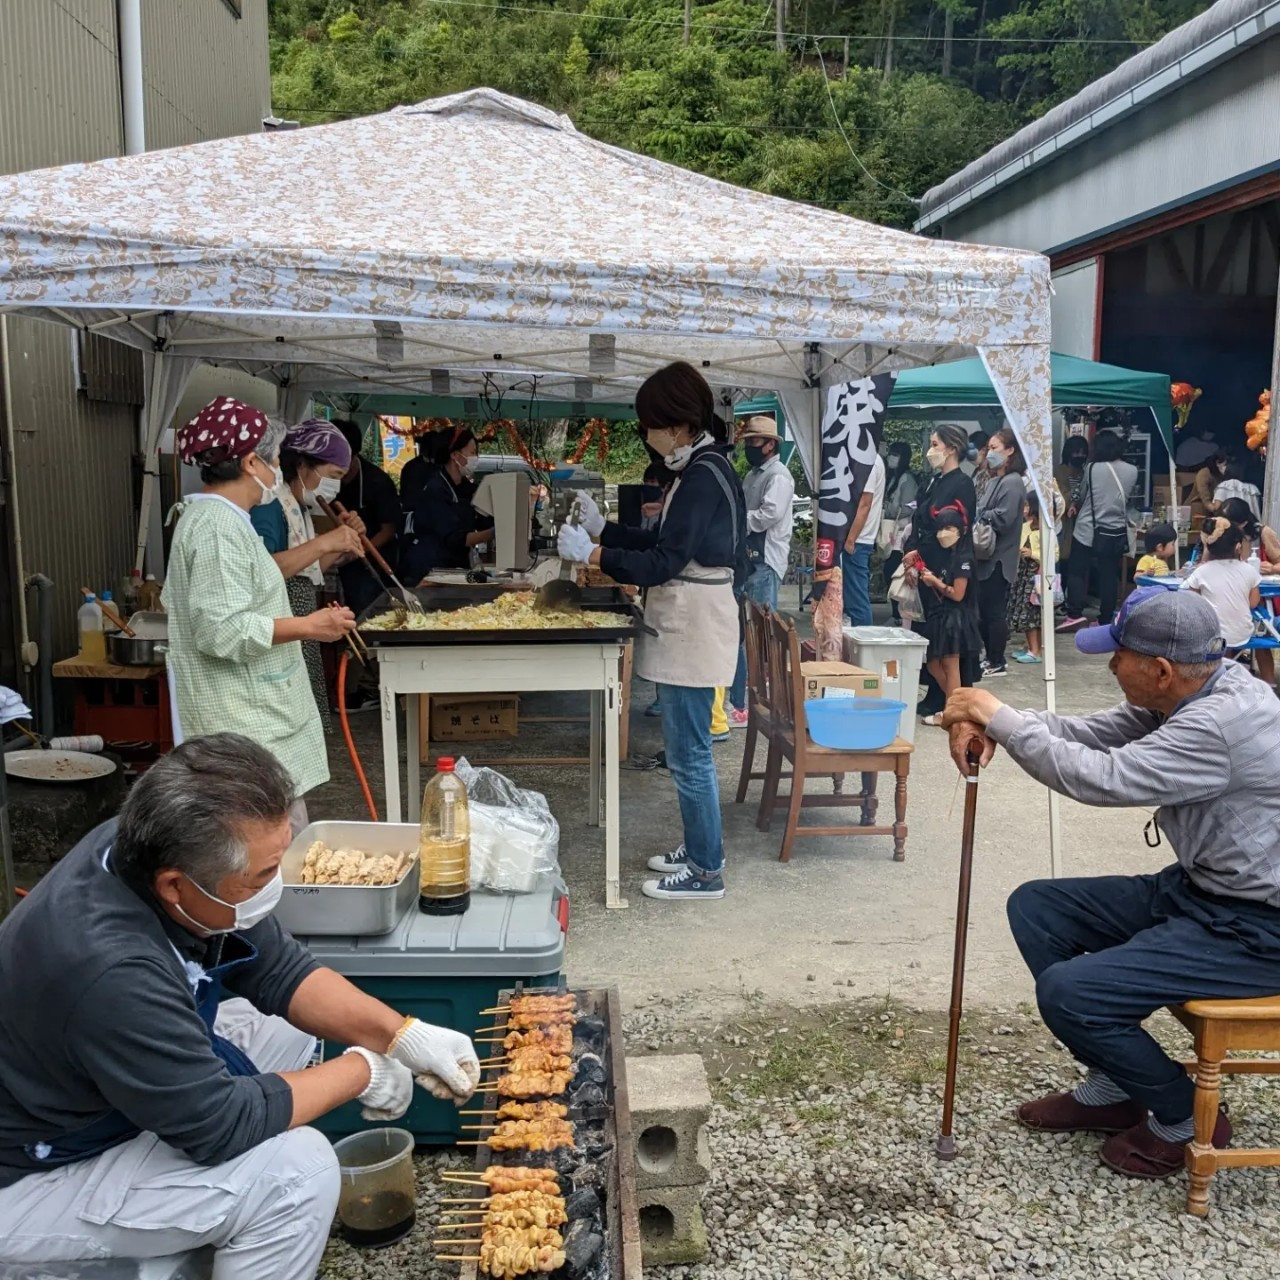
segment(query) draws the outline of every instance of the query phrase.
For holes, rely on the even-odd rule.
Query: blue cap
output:
[[[1225,647],[1218,617],[1211,605],[1195,592],[1144,586],[1135,590],[1126,598],[1114,622],[1086,628],[1076,633],[1076,646],[1082,652],[1092,654],[1109,653],[1121,648],[1150,656],[1161,657],[1178,664],[1196,664],[1221,658]]]

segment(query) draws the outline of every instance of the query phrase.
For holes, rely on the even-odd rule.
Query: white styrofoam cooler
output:
[[[844,660],[881,676],[883,697],[900,700],[906,704],[900,720],[898,736],[909,742],[914,742],[917,720],[916,709],[919,697],[920,673],[925,661],[928,643],[923,637],[900,627],[871,625],[843,627]]]

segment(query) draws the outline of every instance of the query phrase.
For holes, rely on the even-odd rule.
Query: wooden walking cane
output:
[[[970,740],[966,750],[967,767],[958,890],[946,1068],[941,1131],[935,1147],[936,1157],[941,1160],[954,1160],[957,1151],[952,1131],[961,1019],[975,828],[978,778],[982,746],[980,739]]]

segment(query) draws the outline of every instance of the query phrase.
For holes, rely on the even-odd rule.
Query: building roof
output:
[[[1126,117],[1280,31],[1280,0],[1219,0],[1211,8],[1169,34],[1016,133],[925,194],[915,229],[923,232],[950,215],[978,201]]]

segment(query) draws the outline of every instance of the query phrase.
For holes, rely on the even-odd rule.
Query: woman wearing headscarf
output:
[[[739,640],[739,613],[734,578],[745,581],[747,521],[742,487],[722,448],[726,428],[715,418],[713,393],[701,373],[685,362],[676,362],[651,375],[636,392],[636,412],[648,444],[675,476],[657,530],[638,530],[607,521],[585,490],[578,493],[581,524],[561,526],[558,547],[562,559],[593,564],[617,581],[647,588],[644,619],[653,632],[639,636],[635,671],[656,685],[661,705],[667,764],[678,792],[685,840],[672,852],[652,858],[648,865],[661,876],[642,885],[645,895],[662,899],[722,899],[723,838],[717,775],[711,747],[711,715],[717,687],[730,686],[736,672]]]
[[[429,437],[421,455],[429,461],[423,484],[405,508],[405,532],[401,552],[401,575],[410,586],[419,583],[434,569],[467,569],[472,549],[486,545],[492,540],[493,518],[477,511],[472,502],[477,487],[472,471],[479,445],[472,431],[451,425]]]
[[[300,618],[292,614],[283,576],[254,529],[249,515],[257,506],[275,501],[279,476],[268,447],[259,448],[269,425],[265,414],[237,400],[224,396],[213,401],[176,433],[176,449],[182,462],[199,467],[203,490],[185,500],[173,538],[163,600],[169,619],[168,661],[178,727],[185,738],[227,731],[245,734],[269,749],[290,772],[299,798],[329,777],[323,730],[307,678],[301,642],[338,640],[354,629],[354,617],[347,609],[320,609]],[[306,824],[305,805],[300,801],[294,816],[295,830]]]
[[[275,489],[275,501],[254,508],[249,518],[284,577],[290,605],[295,616],[304,617],[316,611],[326,571],[364,553],[360,536],[364,531],[363,523],[355,513],[345,513],[340,525],[320,536],[315,533],[312,515],[321,513],[318,499],[333,500],[352,458],[350,447],[340,430],[323,419],[309,419],[283,432],[279,453],[281,478]],[[330,729],[329,702],[320,644],[308,640],[302,645],[308,676],[324,731]],[[266,439],[275,439],[284,425],[270,418]]]

